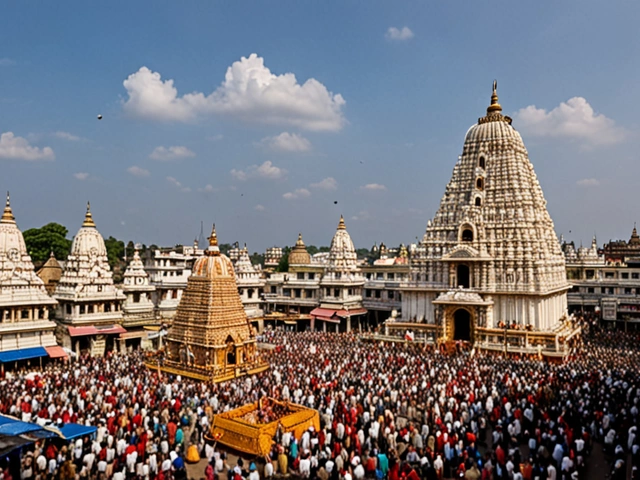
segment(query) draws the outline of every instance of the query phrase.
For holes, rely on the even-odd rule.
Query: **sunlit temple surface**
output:
[[[50,309],[56,305],[56,301],[47,294],[44,283],[35,273],[33,264],[27,250],[23,236],[16,223],[10,204],[9,194],[7,194],[6,205],[0,221],[0,364],[49,356],[57,357],[66,355],[57,345],[54,334],[55,324],[49,318]]]
[[[196,260],[167,337],[165,350],[150,363],[150,367],[195,378],[217,382],[266,370],[269,365],[260,361],[257,352],[255,331],[248,319],[239,294],[233,265],[227,256],[220,253],[216,232],[214,227],[204,256]]]
[[[92,355],[102,356],[106,350],[114,349],[121,333],[126,331],[121,325],[123,320],[122,306],[125,296],[114,284],[103,237],[96,227],[88,204],[84,222],[73,240],[71,250],[66,260],[61,278],[55,289],[54,297],[58,302],[56,317],[58,325],[57,333],[58,341],[61,345],[78,353],[82,350],[89,350]]]
[[[391,328],[415,327],[437,340],[451,341],[456,340],[469,341],[480,348],[551,352],[560,351],[576,332],[567,316],[567,292],[570,287],[566,277],[565,262],[544,197],[521,137],[511,124],[511,118],[502,115],[495,84],[487,113],[467,132],[461,156],[456,164],[435,217],[429,222],[418,251],[411,263],[411,280],[404,286],[401,317],[387,324]]]

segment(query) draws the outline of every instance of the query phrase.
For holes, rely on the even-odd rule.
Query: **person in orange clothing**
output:
[[[177,425],[174,420],[174,418],[173,418],[168,422],[167,427],[167,434],[169,443],[172,449],[175,443],[175,438],[177,429]]]
[[[532,458],[527,458],[524,463],[520,465],[520,471],[524,480],[532,480],[533,478],[533,471]]]

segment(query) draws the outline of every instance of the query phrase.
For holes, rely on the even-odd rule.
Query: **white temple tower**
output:
[[[329,253],[328,263],[320,283],[320,306],[311,312],[312,321],[311,328],[313,330],[317,321],[324,321],[323,330],[337,330],[348,331],[361,328],[360,317],[368,312],[362,305],[362,292],[365,281],[357,261],[357,254],[352,239],[347,231],[343,216],[341,216],[336,232],[332,240]]]
[[[160,321],[156,318],[154,304],[152,300],[152,295],[156,287],[150,284],[149,276],[145,270],[144,265],[140,257],[137,244],[136,245],[133,258],[127,267],[123,276],[123,284],[122,289],[126,299],[123,304],[123,327],[128,331],[120,336],[121,346],[126,346],[127,342],[132,346],[149,346],[147,339],[149,331],[143,327],[160,328]]]
[[[54,297],[59,303],[56,313],[56,319],[58,323],[58,340],[64,346],[78,352],[86,349],[93,355],[103,355],[106,349],[117,348],[116,338],[126,331],[122,326],[123,316],[121,305],[126,296],[114,285],[104,241],[95,224],[88,204],[84,222],[74,238],[70,252],[65,263],[63,273],[54,293]]]
[[[57,302],[48,295],[43,282],[36,274],[22,234],[17,225],[10,204],[9,194],[7,194],[6,206],[0,220],[0,364],[50,355],[56,357],[65,355],[57,345],[54,334],[55,323],[49,320],[49,311]]]
[[[507,324],[514,330],[537,331],[554,331],[566,315],[568,283],[566,277],[565,262],[541,188],[520,135],[513,127],[511,118],[502,115],[494,81],[491,103],[486,115],[467,131],[461,156],[455,166],[436,215],[428,224],[417,255],[413,256],[411,264],[412,279],[403,293],[402,321],[439,326],[438,339],[476,341],[477,328],[504,328]]]

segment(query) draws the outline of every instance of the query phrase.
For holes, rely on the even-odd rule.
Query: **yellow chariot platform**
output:
[[[274,438],[279,428],[284,432],[290,432],[298,439],[308,428],[313,427],[318,431],[320,427],[319,411],[296,404],[280,401],[270,398],[263,398],[258,401],[221,414],[215,415],[211,429],[207,438],[239,451],[258,456],[265,456],[270,452]]]

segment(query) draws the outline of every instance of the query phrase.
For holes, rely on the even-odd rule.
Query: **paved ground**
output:
[[[601,443],[594,443],[591,456],[586,460],[587,468],[584,480],[607,480],[611,468],[605,457]],[[198,480],[204,477],[204,473],[207,463],[204,459],[196,464],[187,465],[188,478]],[[228,453],[228,464],[233,467],[237,462],[237,455],[232,453]],[[627,478],[631,478],[631,470],[630,461],[627,462],[629,468]],[[220,476],[220,480],[227,480],[226,474]],[[250,459],[244,458],[247,465],[250,463]],[[260,472],[262,469],[262,464],[257,464]]]

